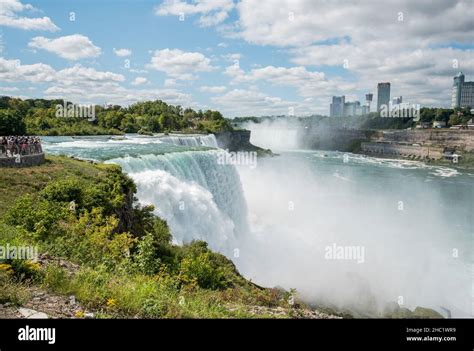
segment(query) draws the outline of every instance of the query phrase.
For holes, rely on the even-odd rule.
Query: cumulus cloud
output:
[[[196,0],[192,3],[188,3],[187,1],[175,0],[165,0],[164,2],[155,8],[155,14],[161,16],[171,15],[178,16],[199,15],[198,24],[203,27],[215,26],[225,21],[228,17],[228,13],[234,8],[234,4],[232,0]]]
[[[129,49],[124,49],[126,48],[119,49],[113,48],[113,50],[116,55],[116,56],[123,57],[130,56],[132,53],[133,52]]]
[[[295,89],[301,97],[318,97],[321,99],[328,99],[332,95],[347,91],[352,91],[356,88],[356,84],[350,82],[346,82],[339,78],[327,79],[323,72],[311,71],[302,66],[286,67],[282,67],[268,66],[260,68],[256,68],[246,72],[236,65],[232,65],[227,67],[224,73],[232,78],[231,83],[233,85],[245,83],[250,84],[268,84],[272,86],[277,86],[290,87]]]
[[[306,0],[295,1],[287,0],[276,0],[269,2],[262,1],[242,0],[237,6],[239,14],[239,35],[247,41],[258,44],[281,46],[304,46],[331,39],[349,37],[358,43],[369,40],[379,39],[400,41],[409,40],[416,40],[420,44],[428,43],[461,42],[470,43],[474,33],[474,25],[472,19],[465,14],[474,12],[474,4],[471,0],[448,1],[429,1],[389,0],[381,2],[366,1],[362,2],[341,2]]]
[[[42,83],[49,84],[44,91],[44,98],[61,98],[80,103],[110,103],[124,105],[140,101],[161,99],[172,104],[189,105],[193,102],[190,95],[174,89],[129,89],[121,85],[126,79],[123,75],[107,71],[99,71],[93,68],[83,66],[78,64],[61,70],[56,70],[50,66],[42,63],[38,63],[26,65],[22,64],[20,60],[10,60],[0,57],[0,81],[15,83],[19,82]],[[136,77],[135,82],[143,83],[144,77]],[[14,89],[3,89],[3,91],[14,93]]]
[[[4,26],[27,30],[33,30],[56,31],[60,28],[56,26],[49,17],[24,17],[18,13],[36,10],[31,4],[24,4],[17,0],[0,0],[0,26]]]
[[[288,114],[290,108],[294,108],[297,103],[284,100],[278,97],[271,96],[254,89],[235,89],[220,96],[212,97],[211,101],[219,107],[219,109],[223,111],[225,115],[230,117],[239,116],[253,116],[257,114],[268,115]]]
[[[33,83],[37,83],[50,82],[54,80],[56,75],[56,71],[50,66],[46,64],[40,63],[33,64],[27,65],[22,65],[20,60],[8,60],[0,57],[0,81],[11,82],[18,82],[25,81]]]
[[[42,49],[55,54],[63,58],[71,60],[77,60],[87,58],[96,57],[101,54],[101,49],[93,44],[91,40],[88,37],[78,34],[65,36],[54,39],[50,39],[43,37],[35,37],[29,42],[28,46],[37,49]]]
[[[164,72],[170,77],[183,80],[196,79],[195,73],[200,72],[207,72],[214,69],[209,58],[198,52],[187,52],[177,49],[165,49],[161,50],[156,50],[153,54],[151,61],[146,67],[148,68]]]
[[[213,94],[217,93],[221,93],[225,92],[227,88],[224,86],[202,86],[198,89],[202,92],[209,93],[213,93]]]
[[[140,85],[148,83],[148,79],[144,77],[136,77],[132,83],[130,84],[135,85]]]
[[[448,106],[450,101],[450,90],[453,76],[460,70],[469,75],[474,73],[472,38],[474,34],[474,21],[465,14],[474,12],[474,2],[469,0],[424,2],[391,0],[382,2],[361,2],[353,3],[306,0],[297,1],[277,0],[271,2],[243,0],[237,5],[239,20],[235,26],[230,27],[231,37],[239,37],[252,44],[282,47],[290,56],[291,62],[299,66],[314,67],[322,71],[332,66],[347,73],[341,76],[350,77],[345,85],[337,76],[318,83],[318,80],[296,74],[289,74],[288,81],[303,80],[305,88],[297,88],[299,94],[304,97],[312,93],[336,91],[346,95],[360,95],[366,92],[375,92],[378,81],[392,81],[392,94],[405,96],[410,102],[438,106]],[[236,67],[226,69],[226,73],[240,79],[253,79],[253,75],[243,75]],[[285,84],[283,78],[273,78],[265,74],[265,78],[279,85]],[[336,83],[338,89],[332,89],[332,82]]]

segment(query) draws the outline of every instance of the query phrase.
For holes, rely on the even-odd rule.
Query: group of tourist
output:
[[[28,155],[42,153],[41,142],[39,137],[29,136],[4,136],[0,138],[0,157],[14,157],[18,155]]]

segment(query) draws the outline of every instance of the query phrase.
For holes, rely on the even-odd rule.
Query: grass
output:
[[[29,300],[30,295],[28,290],[28,286],[24,283],[17,282],[10,277],[6,274],[0,271],[0,304],[10,303],[17,306],[20,306]]]
[[[94,182],[104,174],[104,170],[108,167],[116,167],[118,166],[103,164],[95,164],[62,156],[47,156],[44,164],[37,166],[25,168],[1,168],[0,177],[0,218],[15,199],[23,195],[36,193],[43,189],[49,182],[70,177],[83,179]]]
[[[166,274],[151,276],[141,275],[113,274],[97,269],[83,268],[73,278],[58,266],[49,266],[45,271],[43,287],[53,292],[66,295],[74,295],[83,305],[107,317],[171,318],[258,318],[273,317],[268,314],[257,315],[248,311],[248,305],[256,305],[274,307],[279,305],[289,307],[285,305],[284,300],[272,294],[272,290],[266,290],[259,293],[242,288],[233,288],[221,291],[202,289],[195,287],[183,289],[178,288],[174,277]],[[290,308],[287,314],[278,318],[290,318]]]
[[[283,293],[255,286],[240,275],[231,261],[219,254],[211,252],[203,242],[196,242],[181,246],[172,245],[169,229],[165,222],[153,217],[149,209],[132,208],[130,193],[134,191],[134,183],[118,171],[118,166],[92,163],[64,157],[49,156],[45,164],[36,167],[16,169],[1,169],[0,182],[0,243],[15,243],[19,245],[37,245],[39,250],[82,266],[77,270],[66,270],[51,263],[37,269],[22,260],[1,260],[1,268],[10,279],[0,281],[0,300],[21,305],[28,297],[28,286],[21,284],[34,284],[60,295],[74,295],[83,306],[105,317],[176,318],[254,318],[271,317],[271,307],[289,308],[288,297]],[[121,228],[119,218],[126,218],[130,225],[127,229]],[[262,306],[270,308],[257,313],[252,306]],[[68,205],[72,198],[78,207],[71,211]],[[282,313],[278,318],[290,317],[290,313]]]

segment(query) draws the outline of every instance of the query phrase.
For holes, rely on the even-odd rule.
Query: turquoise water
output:
[[[211,136],[205,142],[194,138],[167,140],[129,135],[125,140],[112,140],[107,137],[44,137],[44,147],[47,153],[69,155],[82,158],[118,163],[137,183],[139,201],[156,205],[156,214],[167,219],[177,244],[196,239],[206,240],[212,248],[228,255],[245,276],[262,285],[296,288],[302,296],[312,302],[324,302],[376,315],[387,302],[396,302],[405,307],[426,306],[443,312],[446,307],[454,316],[469,317],[473,315],[473,222],[474,174],[450,167],[427,166],[420,162],[382,159],[335,152],[300,150],[282,151],[279,157],[259,159],[256,168],[245,164],[221,165],[216,160],[215,139]],[[325,251],[334,246],[362,248],[364,254],[358,261],[345,257],[341,259],[328,259]]]

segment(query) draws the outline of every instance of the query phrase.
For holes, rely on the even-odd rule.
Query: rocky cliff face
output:
[[[440,129],[418,130],[373,130],[323,128],[311,130],[303,134],[302,137],[304,147],[312,149],[320,149],[359,152],[361,142],[382,142],[399,143],[418,144],[435,148],[445,148],[454,149],[459,151],[474,152],[474,130],[458,130]]]
[[[216,133],[216,137],[217,143],[220,148],[225,149],[229,151],[251,151],[256,152],[260,156],[269,155],[273,155],[271,150],[266,150],[254,145],[250,142],[251,130],[235,130],[233,131],[228,131],[224,132]]]
[[[415,143],[423,145],[446,148],[450,148],[468,152],[474,152],[474,130],[427,129],[428,130],[405,130],[383,131],[378,131],[372,140],[373,141],[402,142]]]
[[[331,150],[354,152],[358,152],[360,149],[360,143],[364,141],[370,141],[373,132],[368,130],[333,128],[315,128],[301,133],[302,137],[302,144],[304,148],[314,149]]]

